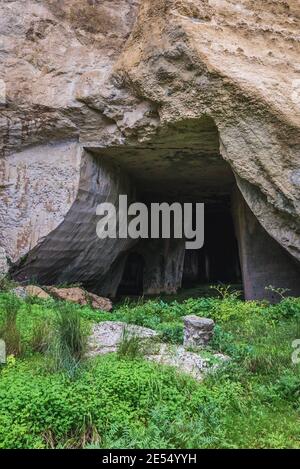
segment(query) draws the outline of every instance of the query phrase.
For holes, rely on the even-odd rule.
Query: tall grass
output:
[[[117,354],[119,358],[126,358],[131,359],[140,358],[143,354],[143,349],[140,338],[132,334],[128,333],[128,332],[125,327],[123,332],[122,337],[117,349]]]
[[[46,353],[49,349],[51,345],[51,341],[53,340],[53,326],[50,320],[46,318],[42,321],[39,322],[33,326],[33,331],[30,344],[33,351],[40,353]]]
[[[69,377],[74,377],[77,370],[85,355],[87,348],[87,331],[83,330],[78,310],[74,305],[67,303],[61,303],[58,307],[58,315],[52,340],[49,348],[49,352],[55,372],[60,370],[66,372]]]
[[[20,332],[17,323],[17,317],[18,311],[20,307],[20,300],[16,296],[12,295],[6,298],[3,304],[2,324],[0,328],[0,338],[4,340],[6,345],[6,350],[7,354],[12,354],[17,356],[21,355],[22,349]]]

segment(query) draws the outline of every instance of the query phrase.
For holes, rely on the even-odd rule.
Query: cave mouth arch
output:
[[[117,296],[134,290],[146,295],[156,295],[162,293],[176,293],[182,286],[186,288],[198,283],[224,282],[241,284],[241,273],[239,263],[238,247],[231,210],[231,194],[236,184],[234,175],[229,165],[222,157],[219,150],[219,132],[213,119],[207,115],[202,118],[187,120],[160,130],[151,140],[140,144],[131,144],[102,149],[90,148],[89,150],[100,163],[112,165],[115,171],[127,175],[136,191],[136,200],[149,205],[153,202],[183,203],[188,202],[205,204],[205,247],[196,251],[186,251],[182,243],[177,240],[139,240],[133,250],[144,258],[143,287],[130,289],[130,269],[127,263],[131,261],[133,269],[133,257],[128,256],[128,260],[122,268],[123,272],[117,291]]]
[[[272,293],[266,292],[265,287],[271,284],[289,289],[291,295],[300,295],[300,275],[299,268],[278,243],[273,240],[261,226],[247,205],[238,189],[234,174],[229,164],[225,161],[220,152],[220,138],[217,126],[212,117],[205,115],[199,119],[188,119],[158,130],[155,136],[138,144],[134,143],[102,149],[88,148],[99,162],[111,164],[122,174],[127,174],[136,192],[136,200],[149,204],[153,202],[203,202],[205,206],[205,238],[204,247],[196,252],[186,252],[179,240],[140,240],[134,248],[144,259],[143,287],[141,292],[145,295],[173,294],[183,287],[188,288],[196,283],[205,284],[219,283],[236,284],[244,291],[245,299],[259,299],[266,298],[272,301],[277,301]],[[124,284],[126,273],[121,266],[122,273],[121,277]]]
[[[206,116],[200,119],[189,119],[167,127],[158,129],[155,136],[140,142],[131,140],[119,146],[102,147],[91,143],[82,150],[77,195],[63,221],[17,263],[12,266],[11,273],[16,280],[28,283],[33,280],[45,285],[81,283],[87,289],[103,296],[116,297],[120,282],[124,282],[125,257],[133,250],[144,258],[142,289],[144,295],[174,294],[185,284],[191,285],[194,281],[213,283],[218,282],[235,283],[241,276],[246,299],[268,299],[275,301],[274,295],[264,289],[268,285],[288,289],[289,295],[300,296],[300,275],[299,266],[287,253],[261,226],[249,208],[238,189],[235,177],[229,164],[221,157],[219,132],[213,118]],[[99,239],[96,228],[98,222],[97,205],[108,200],[119,210],[118,199],[121,194],[127,194],[129,202],[142,202],[146,204],[153,202],[200,202],[205,204],[205,222],[206,232],[203,249],[195,253],[185,252],[185,239],[142,239],[138,240],[114,238]]]

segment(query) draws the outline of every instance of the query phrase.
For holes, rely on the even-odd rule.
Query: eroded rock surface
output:
[[[122,340],[125,333],[127,338],[136,337],[140,340],[156,338],[159,334],[151,329],[135,325],[132,325],[121,322],[111,321],[104,321],[93,326],[93,332],[89,340],[89,344],[90,350],[89,355],[94,356],[100,354],[115,352],[117,351],[118,346]]]
[[[39,287],[34,285],[28,285],[26,286],[18,286],[11,290],[15,295],[23,299],[24,299],[29,296],[36,297],[43,299],[48,299],[52,297],[46,292],[46,291]]]
[[[156,352],[147,356],[149,360],[165,365],[174,367],[198,380],[202,380],[206,373],[213,371],[229,360],[229,357],[219,353],[212,354],[209,356],[199,353],[188,351],[182,346],[171,346],[167,344],[160,344],[160,346]]]

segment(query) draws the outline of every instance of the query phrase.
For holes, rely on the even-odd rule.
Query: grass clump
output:
[[[143,353],[142,343],[140,338],[136,336],[129,332],[125,327],[123,331],[122,337],[120,342],[117,348],[117,354],[119,358],[124,358],[133,359],[142,357]]]
[[[34,324],[32,333],[31,342],[31,347],[33,352],[44,353],[48,351],[51,346],[51,340],[53,340],[53,329],[50,319],[44,319],[46,320],[39,321],[35,324]]]
[[[64,370],[70,377],[74,377],[75,373],[84,357],[87,350],[87,332],[82,325],[78,309],[69,303],[58,303],[58,315],[55,324],[55,328],[52,336],[52,340],[49,349],[49,354],[52,361],[52,365],[55,371]]]
[[[21,355],[22,349],[21,341],[21,337],[19,329],[17,322],[17,316],[20,306],[20,300],[13,295],[6,297],[3,305],[2,322],[0,329],[0,338],[5,341],[6,346],[6,350],[7,354],[12,354],[17,356]]]

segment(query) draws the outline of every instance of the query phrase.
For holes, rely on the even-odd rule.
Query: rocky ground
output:
[[[93,357],[99,355],[116,352],[124,340],[128,341],[133,340],[138,342],[139,351],[144,358],[161,364],[174,367],[198,380],[203,379],[204,375],[209,372],[216,369],[230,358],[220,353],[206,353],[204,346],[202,351],[193,352],[188,350],[184,347],[162,343],[157,332],[151,329],[139,326],[127,324],[122,322],[106,321],[94,325],[92,334],[89,340],[89,346],[90,350],[88,355]]]

